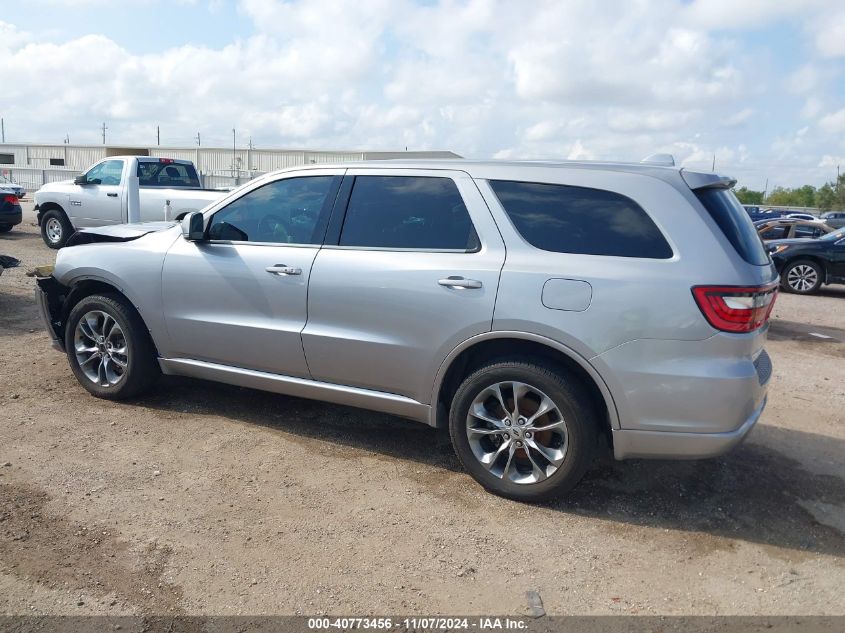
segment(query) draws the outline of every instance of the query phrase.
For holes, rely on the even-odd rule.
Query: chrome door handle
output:
[[[301,268],[292,267],[281,264],[275,265],[266,267],[265,269],[268,273],[281,276],[296,275],[301,275],[302,273]]]
[[[477,289],[482,287],[482,282],[478,280],[468,279],[457,276],[450,276],[450,277],[438,280],[438,284],[442,286],[463,289]]]

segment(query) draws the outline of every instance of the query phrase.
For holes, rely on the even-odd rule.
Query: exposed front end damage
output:
[[[41,316],[54,348],[64,353],[64,322],[66,313],[65,304],[70,291],[67,287],[59,283],[51,274],[50,276],[37,276],[37,286],[35,290],[36,298]]]

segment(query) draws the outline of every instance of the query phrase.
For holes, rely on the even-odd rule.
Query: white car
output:
[[[226,192],[201,188],[196,169],[191,161],[156,157],[116,156],[104,159],[73,180],[45,184],[34,195],[35,209],[43,240],[50,248],[61,248],[76,229],[122,224],[130,221],[129,210],[128,179],[130,174],[139,178],[140,222],[169,219],[164,217],[165,204],[169,201],[173,218],[201,209],[226,194]]]

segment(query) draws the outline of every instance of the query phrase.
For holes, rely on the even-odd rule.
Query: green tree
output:
[[[833,185],[835,196],[833,206],[838,210],[845,210],[845,173],[839,176],[838,182]]]
[[[734,190],[737,197],[742,204],[758,205],[763,203],[763,192],[751,190],[744,186]]]
[[[819,188],[816,195],[816,202],[820,211],[825,212],[831,210],[836,202],[836,193],[831,183],[827,183]]]
[[[811,185],[805,185],[797,189],[793,190],[793,192],[798,202],[797,206],[808,207],[812,207],[816,206],[815,200],[816,192],[816,188]]]
[[[793,204],[793,198],[792,191],[786,188],[778,186],[773,189],[766,199],[766,204],[777,206],[789,206]]]

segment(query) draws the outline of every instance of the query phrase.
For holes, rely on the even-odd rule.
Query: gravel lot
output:
[[[845,286],[833,286],[817,297],[779,296],[768,347],[776,368],[767,411],[747,442],[725,458],[699,462],[599,461],[570,498],[544,506],[523,505],[486,494],[458,467],[446,433],[384,415],[198,381],[163,378],[153,396],[119,405],[90,397],[74,379],[63,356],[51,349],[39,320],[26,268],[52,262],[56,254],[42,243],[28,202],[23,226],[0,237],[0,253],[19,257],[23,264],[0,275],[0,465],[0,614],[97,614],[529,614],[526,591],[538,591],[548,614],[845,614],[845,371]]]

